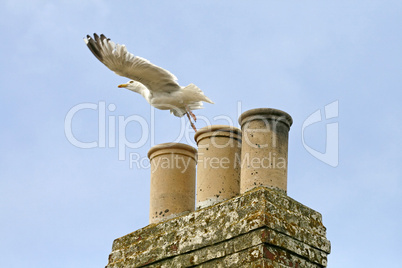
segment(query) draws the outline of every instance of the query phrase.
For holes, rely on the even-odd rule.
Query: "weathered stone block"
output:
[[[278,191],[261,187],[245,193],[240,196],[200,210],[156,224],[152,224],[115,240],[112,249],[107,268],[134,267],[310,267],[325,267],[327,263],[327,256],[330,252],[330,242],[325,238],[326,230],[322,223],[321,214],[307,207]]]

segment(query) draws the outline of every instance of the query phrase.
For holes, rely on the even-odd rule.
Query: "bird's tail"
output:
[[[203,101],[213,104],[215,103],[206,96],[205,95],[202,90],[197,87],[197,86],[193,84],[189,84],[189,85],[183,88],[183,92],[188,93],[190,94],[185,94],[186,98],[190,102],[196,102]]]

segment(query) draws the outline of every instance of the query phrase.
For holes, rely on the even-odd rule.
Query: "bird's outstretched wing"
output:
[[[127,51],[125,45],[116,44],[102,34],[99,36],[95,33],[93,38],[88,35],[84,40],[91,51],[97,59],[117,74],[139,82],[146,86],[150,91],[172,91],[180,89],[177,79],[172,73],[160,67],[155,65],[143,58],[134,55]]]

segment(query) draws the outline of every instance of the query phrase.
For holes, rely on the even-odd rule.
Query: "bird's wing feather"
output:
[[[150,91],[164,91],[165,88],[169,91],[181,89],[177,82],[177,78],[170,72],[160,67],[155,65],[143,58],[134,55],[127,51],[125,45],[116,44],[102,34],[99,36],[95,33],[93,38],[88,35],[84,40],[88,47],[95,57],[110,69],[120,76],[123,76],[139,82],[145,85]]]

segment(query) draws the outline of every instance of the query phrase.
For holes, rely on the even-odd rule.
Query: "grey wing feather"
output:
[[[93,38],[88,35],[84,40],[88,47],[95,57],[110,69],[120,76],[123,76],[139,82],[145,85],[149,90],[158,91],[164,91],[163,88],[169,88],[169,91],[175,88],[180,89],[177,79],[172,73],[160,67],[153,64],[147,60],[129,53],[124,45],[116,44],[102,34],[99,36],[95,33]],[[164,87],[164,85],[168,85],[168,87]]]

